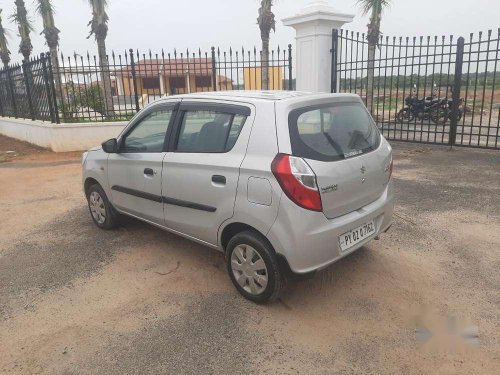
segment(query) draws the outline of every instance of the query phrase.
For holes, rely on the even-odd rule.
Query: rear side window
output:
[[[198,110],[186,110],[183,115],[176,151],[180,152],[201,153],[219,153],[226,152],[232,149],[238,138],[242,128],[246,120],[246,116],[237,114],[233,114],[214,111]]]
[[[380,140],[380,135],[371,117],[363,106],[358,103],[339,103],[305,108],[292,111],[289,117],[289,126],[292,150],[293,155],[316,160],[329,161],[339,160],[351,157],[374,150],[378,147]]]

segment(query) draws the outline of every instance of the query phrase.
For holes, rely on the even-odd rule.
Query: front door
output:
[[[233,215],[240,166],[244,158],[253,119],[250,107],[243,106],[202,103],[186,103],[182,101],[173,134],[177,135],[171,142],[168,152],[165,156],[162,175],[165,222],[167,227],[213,245],[217,245],[217,235],[220,225]]]
[[[168,131],[176,104],[172,103],[156,105],[144,110],[140,117],[134,122],[119,140],[119,151],[115,154],[110,154],[108,160],[108,178],[112,196],[112,202],[115,207],[120,210],[158,224],[164,224],[162,196],[162,165]]]

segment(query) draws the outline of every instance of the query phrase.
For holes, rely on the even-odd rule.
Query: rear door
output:
[[[324,215],[329,218],[334,218],[356,210],[378,199],[383,193],[388,182],[389,173],[388,168],[391,156],[390,147],[381,147],[382,138],[369,114],[361,103],[355,102],[346,102],[335,104],[324,104],[297,109],[291,112],[289,119],[289,127],[292,151],[293,155],[303,157],[316,174],[317,180],[321,195]]]
[[[163,164],[163,193],[165,222],[167,227],[213,245],[217,245],[217,232],[222,223],[233,215],[240,166],[244,158],[253,119],[253,107],[225,103],[191,102],[183,101],[179,109],[172,140]]]

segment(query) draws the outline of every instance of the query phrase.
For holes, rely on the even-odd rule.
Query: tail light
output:
[[[306,209],[316,211],[322,211],[322,205],[320,193],[317,184],[315,175],[307,163],[301,158],[296,157],[284,154],[278,154],[272,162],[271,169],[274,175],[278,181],[285,194],[296,204]]]

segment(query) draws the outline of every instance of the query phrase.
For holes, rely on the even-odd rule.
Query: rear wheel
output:
[[[244,231],[234,236],[228,243],[226,255],[227,270],[232,281],[237,290],[246,298],[257,303],[262,303],[274,300],[278,297],[283,285],[284,280],[282,272],[278,264],[277,258],[270,244],[261,236],[254,232],[248,231]]]
[[[457,113],[457,122],[461,121],[462,117],[463,117],[463,113],[461,109],[459,109]],[[448,117],[451,122],[452,116],[452,111],[450,110],[448,110],[448,115],[449,113]]]
[[[99,228],[104,229],[111,229],[115,228],[118,224],[118,214],[112,206],[109,201],[102,187],[98,184],[94,184],[88,189],[87,194],[88,205],[91,216],[94,222]]]
[[[414,116],[412,112],[409,108],[403,108],[397,113],[396,118],[399,122],[409,122],[413,120],[414,118]]]
[[[449,115],[448,110],[440,107],[433,110],[430,115],[432,121],[437,124],[442,125],[443,125],[448,121]]]

